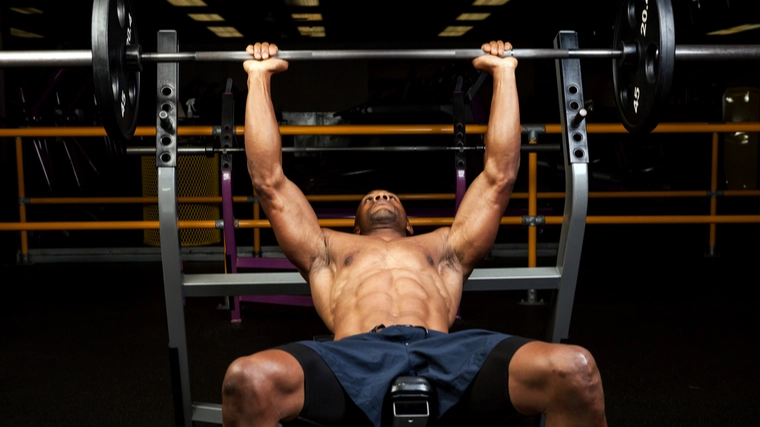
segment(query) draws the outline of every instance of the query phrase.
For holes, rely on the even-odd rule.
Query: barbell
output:
[[[566,59],[611,58],[613,63],[613,82],[616,102],[623,126],[631,133],[646,133],[656,127],[668,102],[672,84],[675,60],[747,60],[760,58],[760,45],[675,45],[674,18],[670,0],[623,0],[615,22],[612,49],[513,49],[504,53],[519,59]],[[140,73],[144,63],[197,61],[202,62],[225,61],[244,61],[252,57],[243,51],[235,52],[197,52],[151,53],[143,52],[138,40],[134,14],[128,0],[94,0],[92,14],[91,50],[21,51],[0,52],[0,67],[63,67],[92,66],[95,95],[105,130],[112,139],[131,140],[137,125],[140,90]],[[382,50],[279,51],[276,57],[291,61],[316,60],[383,59],[472,59],[484,53],[479,49],[436,49]]]

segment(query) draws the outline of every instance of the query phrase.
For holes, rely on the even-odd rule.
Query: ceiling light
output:
[[[32,7],[23,8],[11,7],[10,10],[18,13],[25,14],[40,14],[44,13],[40,10]]]
[[[188,16],[192,19],[196,21],[224,21],[224,20],[220,15],[216,14],[188,14]]]
[[[207,28],[215,33],[218,37],[227,38],[238,38],[243,36],[238,30],[233,27],[217,26],[211,26]]]
[[[14,28],[10,28],[10,35],[14,37],[27,38],[43,38],[43,36],[38,34],[32,33]]]
[[[500,6],[505,4],[510,0],[475,0],[473,4],[473,6]]]
[[[746,24],[738,26],[711,32],[706,35],[728,35],[756,29],[760,28],[760,24]]]
[[[323,19],[321,14],[319,13],[295,13],[291,15],[293,19],[293,20],[300,21],[322,21]]]
[[[474,27],[470,26],[450,26],[437,35],[440,37],[456,37],[461,36]]]
[[[190,7],[207,6],[207,4],[202,0],[167,0],[171,5],[179,7]]]
[[[311,37],[326,37],[325,27],[321,26],[305,27],[307,26],[300,26],[296,28],[302,36]]]
[[[491,13],[464,13],[457,17],[456,20],[473,21],[485,20],[490,14]]]
[[[284,0],[286,4],[286,5],[290,6],[307,7],[314,7],[319,6],[319,0]]]

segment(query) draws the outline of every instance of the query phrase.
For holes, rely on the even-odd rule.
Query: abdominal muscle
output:
[[[336,340],[355,334],[368,332],[378,325],[405,325],[422,326],[432,330],[447,332],[455,317],[460,295],[453,296],[435,270],[430,266],[422,271],[403,268],[385,268],[372,271],[343,271],[337,278],[330,290],[330,295],[327,299],[318,298],[314,301],[324,301],[325,307],[317,305],[317,309],[334,334]]]

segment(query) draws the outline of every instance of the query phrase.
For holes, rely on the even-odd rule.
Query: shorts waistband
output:
[[[375,333],[379,332],[384,329],[392,327],[397,327],[416,328],[424,330],[426,335],[430,332],[429,331],[426,327],[407,324],[401,324],[386,326],[383,324],[379,324],[373,328],[370,332],[371,333]]]

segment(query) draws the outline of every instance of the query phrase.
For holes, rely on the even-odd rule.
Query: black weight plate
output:
[[[616,101],[622,124],[631,133],[643,133],[651,131],[657,126],[668,103],[672,84],[675,56],[675,42],[674,19],[670,0],[625,0],[619,12],[614,31],[613,47],[622,50],[624,45],[635,47],[637,53],[627,60],[613,59],[613,81]]]
[[[110,137],[130,141],[136,129],[140,90],[140,68],[126,60],[127,45],[138,45],[138,40],[133,11],[127,0],[94,0],[92,15],[92,61],[94,89],[104,128]]]

